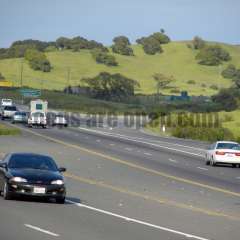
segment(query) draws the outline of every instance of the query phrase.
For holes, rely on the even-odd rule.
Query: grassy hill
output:
[[[63,51],[45,53],[53,66],[51,73],[45,73],[33,70],[29,68],[28,63],[21,59],[10,59],[0,60],[0,72],[9,80],[13,81],[15,86],[20,86],[21,61],[23,65],[23,85],[36,88],[55,89],[63,89],[67,84],[76,85],[80,83],[80,79],[84,77],[96,76],[100,71],[107,71],[113,73],[121,73],[140,82],[141,88],[138,92],[149,94],[156,92],[155,83],[152,75],[155,73],[161,73],[174,76],[177,81],[171,85],[180,90],[186,90],[193,95],[211,95],[217,92],[209,87],[214,84],[220,88],[231,86],[231,80],[222,78],[221,72],[230,62],[226,63],[222,66],[213,67],[198,65],[195,59],[196,51],[190,49],[186,46],[186,42],[172,42],[163,46],[164,53],[151,56],[144,53],[140,45],[133,46],[135,55],[134,57],[130,57],[114,54],[119,62],[119,66],[115,67],[108,67],[104,65],[96,63],[88,50],[83,50],[79,52]],[[228,50],[232,57],[231,63],[233,63],[240,68],[240,47],[225,44],[221,44],[222,47]],[[194,80],[197,84],[188,84],[188,80]],[[68,71],[70,71],[70,82],[67,81]],[[170,93],[170,89],[168,89],[163,92]],[[202,84],[206,85],[204,88]]]

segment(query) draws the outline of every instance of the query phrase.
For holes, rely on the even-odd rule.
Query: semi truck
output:
[[[32,100],[30,103],[30,113],[28,119],[28,127],[39,126],[43,128],[46,128],[47,126],[47,118],[48,102],[40,99],[35,99],[37,100]]]

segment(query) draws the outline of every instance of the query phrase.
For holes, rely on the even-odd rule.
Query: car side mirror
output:
[[[60,171],[58,172],[66,172],[66,168],[62,167],[61,166],[58,170]]]
[[[7,164],[5,163],[0,163],[0,168],[2,168],[6,169],[7,168]]]

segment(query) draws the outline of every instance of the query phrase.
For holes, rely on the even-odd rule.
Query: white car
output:
[[[7,118],[12,118],[17,110],[16,106],[6,106],[4,107],[3,108],[1,114],[1,119],[3,120]]]
[[[68,123],[64,115],[60,114],[57,114],[54,119],[53,122],[53,126],[63,126],[67,127],[68,125]]]
[[[211,145],[210,146],[207,151],[206,154],[206,165],[210,165],[214,166],[221,163],[231,164],[233,168],[234,167],[239,166],[240,164],[240,147],[239,143],[235,142],[227,141],[218,141]]]
[[[43,127],[41,128],[46,128],[47,126],[47,117],[45,112],[32,112],[29,117],[27,123],[28,121],[28,127],[39,126]]]

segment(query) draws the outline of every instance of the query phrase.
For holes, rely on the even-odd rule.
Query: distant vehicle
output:
[[[13,103],[12,99],[2,99],[1,102],[1,106],[12,106],[13,104]]]
[[[68,123],[64,115],[60,114],[57,114],[54,119],[53,122],[53,126],[62,126],[67,127],[68,125]]]
[[[60,173],[67,170],[64,168],[58,168],[55,162],[51,157],[43,155],[30,153],[13,153],[7,155],[0,163],[0,190],[3,194],[4,199],[8,200],[18,196],[32,196],[43,197],[48,199],[53,198],[55,199],[57,203],[65,203],[66,189],[63,175]]]
[[[217,142],[216,142],[210,146],[206,153],[206,165],[210,165],[214,166],[221,163],[225,163],[230,164],[234,167],[239,166],[240,162],[240,147],[239,143],[235,142],[227,141],[219,141]]]
[[[17,109],[16,106],[7,106],[3,107],[1,114],[1,119],[4,120],[7,118],[12,118],[15,113],[16,111],[17,113]]]
[[[42,99],[38,99],[36,100],[32,100],[30,103],[30,114],[28,120],[28,126],[31,127],[36,126],[40,126],[44,128],[46,128],[47,124],[47,116],[48,102],[46,101],[40,100]]]
[[[15,113],[12,118],[12,122],[13,124],[18,123],[27,123],[28,119],[28,116],[26,112],[22,112],[19,111],[15,112]]]

